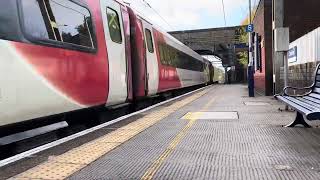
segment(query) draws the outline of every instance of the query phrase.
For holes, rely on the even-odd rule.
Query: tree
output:
[[[249,35],[246,31],[246,30],[245,26],[249,24],[251,22],[249,21],[250,17],[248,15],[241,23],[242,27],[239,30],[239,41],[240,43],[244,43],[248,44],[249,36]],[[248,66],[248,53],[247,51],[245,52],[240,52],[237,54],[239,58],[239,63],[246,67]],[[252,8],[254,9],[252,12],[251,16],[253,19],[256,9],[256,8]]]

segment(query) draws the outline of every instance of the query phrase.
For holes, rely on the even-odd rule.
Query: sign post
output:
[[[252,36],[254,29],[254,25],[250,23],[247,27],[246,30],[249,34],[249,56],[248,73],[248,83],[249,93],[249,97],[254,97],[254,69],[253,52],[253,43]]]
[[[275,51],[278,52],[283,52],[284,54],[284,60],[283,58],[284,64],[284,87],[287,87],[288,85],[288,59],[287,57],[289,49],[289,28],[276,28],[275,31]],[[288,106],[286,104],[285,110],[288,110]]]
[[[246,29],[246,33],[247,31],[249,34],[249,55],[248,72],[248,83],[249,93],[249,97],[254,97],[254,71],[253,54],[253,50],[252,45],[253,47],[252,38],[252,34],[254,31],[254,25],[252,23],[252,17],[251,4],[251,0],[249,0],[249,24]]]

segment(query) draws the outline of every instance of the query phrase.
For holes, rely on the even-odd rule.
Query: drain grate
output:
[[[196,119],[211,120],[230,120],[239,119],[238,112],[225,112],[219,111],[221,112],[190,112],[188,113],[180,119],[190,119],[190,117],[196,117]]]

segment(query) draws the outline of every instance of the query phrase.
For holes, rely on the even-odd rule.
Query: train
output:
[[[222,59],[219,57],[215,55],[203,55],[201,56],[205,59],[203,60],[209,65],[207,65],[209,68],[209,81],[211,84],[215,83],[224,84],[225,82],[225,69],[222,64]]]
[[[188,87],[213,83],[215,76],[214,68],[210,62],[176,39],[144,18],[127,4],[117,0],[12,0],[0,2],[0,66],[1,70],[0,83],[0,127],[21,123],[32,120],[94,107],[108,107],[126,103],[133,103],[142,99],[170,91]]]

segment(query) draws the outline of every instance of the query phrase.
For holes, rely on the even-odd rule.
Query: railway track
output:
[[[20,140],[18,139],[13,141],[12,143],[8,142],[1,142],[5,138],[0,138],[0,143],[5,144],[0,146],[0,168],[6,165],[30,156],[50,148],[72,140],[90,133],[97,130],[122,121],[128,118],[146,111],[164,104],[175,100],[188,95],[196,91],[203,89],[205,87],[193,87],[191,88],[185,88],[185,89],[173,92],[164,96],[158,96],[140,103],[136,108],[132,108],[132,106],[128,105],[116,108],[107,109],[107,110],[98,112],[98,116],[89,113],[84,116],[80,114],[75,114],[73,118],[65,127],[55,129],[54,125],[52,130],[47,130],[47,132],[41,133],[32,137]],[[82,119],[87,118],[91,118],[89,121],[75,121],[81,116],[83,116]],[[99,117],[99,121],[92,119]],[[17,136],[20,137],[24,135],[21,133]],[[92,115],[95,117],[89,117]]]

